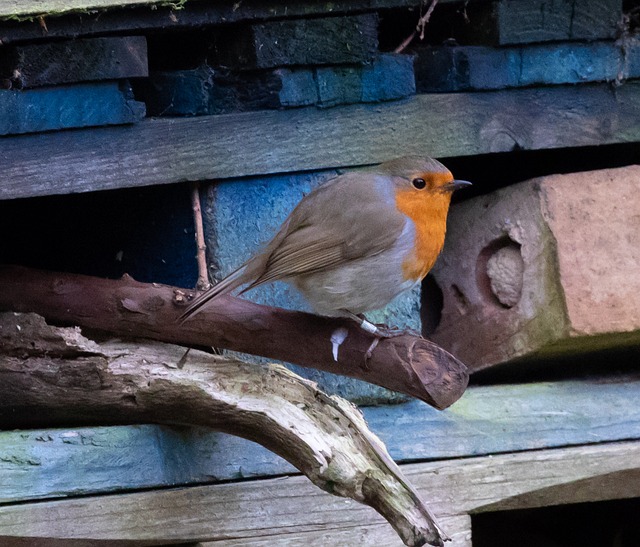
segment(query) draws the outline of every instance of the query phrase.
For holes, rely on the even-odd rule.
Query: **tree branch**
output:
[[[194,223],[196,248],[196,258],[198,269],[198,277],[196,285],[198,290],[205,290],[211,287],[208,274],[206,256],[206,247],[202,215],[200,195],[200,187],[199,183],[193,183],[191,190],[191,198]]]
[[[237,361],[192,350],[185,356],[184,348],[157,342],[137,343],[110,340],[99,344],[82,336],[78,329],[51,327],[35,314],[1,313],[0,323],[0,427],[44,427],[68,425],[154,423],[206,426],[258,442],[286,459],[323,490],[370,505],[386,518],[407,545],[442,544],[443,537],[427,508],[406,481],[381,442],[367,427],[362,416],[354,406],[341,398],[328,396],[316,389],[314,385],[278,365],[262,366]]]
[[[126,276],[118,280],[109,280],[80,275],[48,272],[13,266],[0,266],[0,310],[34,312],[44,316],[47,320],[96,329],[123,336],[148,338],[191,346],[215,346],[276,359],[364,380],[417,398],[439,409],[447,408],[461,396],[468,384],[468,371],[460,361],[435,344],[417,336],[405,335],[381,340],[369,360],[364,357],[374,338],[349,320],[336,319],[258,305],[239,298],[221,297],[196,316],[181,325],[176,321],[189,301],[190,291],[160,285],[139,283]]]

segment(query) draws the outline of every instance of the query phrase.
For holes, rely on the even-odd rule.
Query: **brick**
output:
[[[0,78],[8,82],[11,87],[19,89],[76,82],[111,80],[148,76],[146,38],[142,36],[130,36],[128,37],[115,37],[93,38],[14,46],[3,48],[0,54]]]
[[[460,91],[473,89],[484,90],[536,85],[563,84],[603,81],[613,81],[619,78],[635,78],[640,76],[640,63],[635,62],[635,50],[632,45],[624,49],[619,45],[608,42],[599,42],[588,44],[566,42],[561,44],[495,48],[482,46],[433,47],[423,48],[416,53],[415,67],[418,92]]]
[[[0,90],[0,135],[37,132],[79,127],[126,124],[133,123],[144,117],[145,113],[144,104],[134,100],[129,84],[114,82],[99,83],[81,84],[19,91],[15,90]]]
[[[235,269],[256,252],[274,235],[281,224],[302,197],[319,184],[335,176],[336,171],[323,171],[309,174],[290,175],[219,183],[213,186],[205,199],[204,214],[209,263],[215,278],[220,279]],[[404,397],[379,387],[355,380],[290,365],[296,372],[319,383],[323,389],[339,394],[359,403],[379,403],[405,401]],[[384,309],[366,314],[370,320],[393,326],[408,327],[420,331],[420,291],[417,287],[411,293],[402,295]],[[259,287],[241,296],[255,302],[290,309],[311,311],[310,307],[297,290],[288,284],[280,282]],[[260,362],[261,358],[251,358]]]
[[[531,180],[458,204],[452,208],[444,252],[433,271],[434,278],[443,295],[442,319],[430,337],[475,370],[514,360],[539,359],[640,343],[640,165],[623,168],[552,176]]]
[[[292,66],[357,63],[363,63],[372,59],[377,52],[377,15],[373,13],[352,16],[297,19],[249,25],[245,27],[225,29],[221,31],[218,40],[216,63],[229,68],[248,70]]]

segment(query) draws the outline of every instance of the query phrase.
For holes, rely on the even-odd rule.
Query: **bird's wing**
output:
[[[405,227],[406,219],[397,209],[375,193],[370,182],[360,176],[343,175],[328,185],[319,188],[312,200],[303,200],[290,216],[287,222],[265,250],[267,260],[263,272],[248,288],[269,282],[288,278],[298,275],[327,270],[356,259],[377,254],[387,249],[395,243]],[[344,184],[340,190],[341,202],[336,204],[335,193],[325,191],[332,184]]]

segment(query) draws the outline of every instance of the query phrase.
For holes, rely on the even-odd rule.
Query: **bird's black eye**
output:
[[[424,189],[426,186],[426,181],[422,178],[416,178],[412,180],[412,183],[416,189]]]

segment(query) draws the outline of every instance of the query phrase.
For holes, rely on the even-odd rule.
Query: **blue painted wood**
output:
[[[364,414],[371,428],[386,444],[393,458],[401,462],[461,457],[635,439],[640,439],[640,379],[611,382],[591,380],[471,387],[459,401],[443,412],[418,402],[401,405],[363,408]],[[291,466],[265,449],[242,439],[200,429],[176,428],[145,425],[139,426],[0,432],[0,502],[188,484],[200,484],[223,480],[294,473]]]
[[[270,108],[295,107],[314,105],[327,107],[345,104],[378,102],[403,98],[415,93],[415,81],[411,55],[381,54],[369,64],[333,66],[315,68],[284,68],[256,73],[232,73],[205,66],[194,69],[153,73],[150,78],[137,84],[136,88],[141,98],[146,102],[149,113],[155,116],[189,116],[228,113]]]
[[[500,45],[508,44],[566,40],[594,40],[606,38],[612,39],[616,37],[622,16],[623,2],[619,0],[499,0],[495,8],[497,22],[498,41]]]
[[[637,44],[631,43],[625,46],[611,42],[567,43],[521,47],[496,48],[479,46],[435,47],[424,48],[418,51],[415,63],[417,86],[419,92],[436,92],[470,90],[484,90],[554,84],[571,84],[634,78],[640,77],[640,55]]]
[[[613,90],[607,84],[588,86],[560,86],[479,93],[420,94],[401,101],[343,106],[325,110],[307,108],[188,118],[148,119],[130,126],[56,132],[3,139],[0,145],[0,159],[5,175],[0,184],[0,200],[16,198],[238,177],[253,177],[279,173],[320,170],[379,163],[402,154],[425,154],[441,158],[523,150],[538,150],[636,142],[640,141],[640,82],[631,81]],[[577,126],[589,128],[584,131],[575,131]]]
[[[105,82],[33,89],[21,91],[11,90],[0,90],[0,135],[38,132],[79,127],[128,124],[138,121],[145,116],[144,104],[134,100],[128,83]]]

